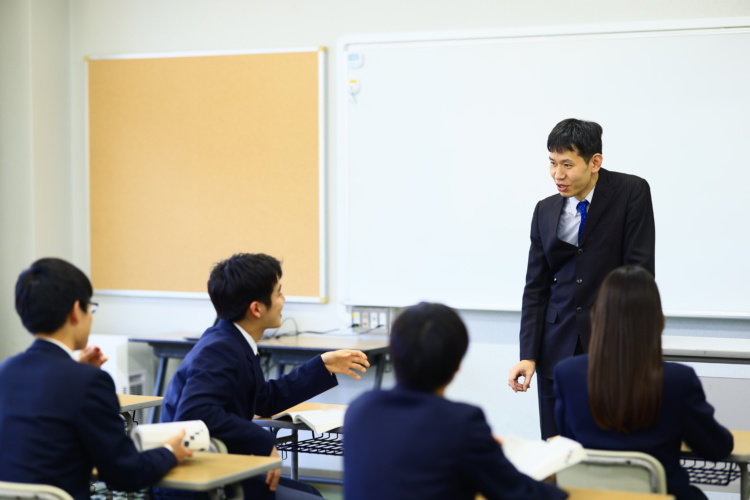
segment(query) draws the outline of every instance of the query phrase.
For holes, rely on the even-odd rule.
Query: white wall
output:
[[[337,303],[341,299],[338,232],[335,120],[335,49],[338,38],[347,34],[422,31],[750,16],[750,3],[745,0],[634,0],[630,2],[593,0],[520,2],[516,0],[228,0],[217,2],[203,0],[1,0],[0,5],[0,207],[0,327],[6,340],[0,344],[0,360],[24,348],[29,342],[12,309],[12,287],[18,272],[35,258],[54,253],[87,269],[89,256],[87,235],[88,213],[85,56],[147,52],[251,49],[328,46],[328,228],[330,303],[323,305],[287,304],[285,317],[294,317],[302,329],[330,329],[345,321],[345,308]],[[452,397],[482,404],[497,434],[512,432],[531,436],[536,434],[536,399],[534,394],[512,394],[504,383],[509,366],[517,358],[518,313],[466,312],[473,342],[462,370],[448,394]],[[99,297],[100,305],[93,331],[106,334],[144,335],[172,331],[200,332],[214,319],[208,300],[189,300]],[[667,334],[740,336],[748,334],[748,321],[682,320],[670,320]],[[330,398],[344,403],[370,384],[347,382]],[[585,78],[585,66],[571,57],[580,78]]]

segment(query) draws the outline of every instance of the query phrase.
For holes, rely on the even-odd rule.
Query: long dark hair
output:
[[[602,428],[625,432],[647,427],[658,419],[662,403],[663,387],[663,365],[661,339],[664,321],[659,292],[653,276],[643,268],[632,266],[624,266],[610,272],[603,282],[591,311],[592,338],[589,346],[588,391],[591,411],[595,421]]]

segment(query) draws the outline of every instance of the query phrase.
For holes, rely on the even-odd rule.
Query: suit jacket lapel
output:
[[[585,243],[587,238],[601,218],[612,198],[613,190],[608,172],[604,169],[600,169],[599,175],[590,207],[588,211],[583,233],[581,239],[581,246]]]
[[[547,215],[548,232],[547,241],[551,241],[554,242],[557,238],[557,232],[559,221],[564,205],[566,199],[562,196],[558,195],[554,200],[552,206]]]

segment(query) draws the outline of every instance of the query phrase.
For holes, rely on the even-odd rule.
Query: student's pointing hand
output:
[[[330,373],[338,373],[347,375],[358,380],[362,378],[354,370],[365,373],[370,365],[366,355],[362,352],[358,350],[339,350],[323,353],[321,357],[327,369]]]

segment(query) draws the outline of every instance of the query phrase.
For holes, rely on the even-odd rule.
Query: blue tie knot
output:
[[[577,211],[580,213],[581,219],[579,226],[578,235],[578,241],[580,246],[581,237],[583,233],[587,215],[587,209],[589,204],[589,200],[583,200],[577,204]]]

